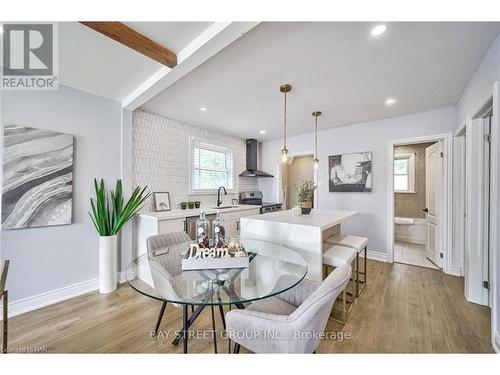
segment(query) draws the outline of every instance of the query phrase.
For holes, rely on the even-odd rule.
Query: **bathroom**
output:
[[[428,163],[433,163],[432,154],[438,152],[437,163],[441,163],[440,142],[428,142],[416,144],[400,145],[394,147],[394,262],[430,268],[439,269],[429,249],[436,240],[437,233],[436,226],[432,222],[432,212],[429,212],[429,206],[438,207],[436,203],[439,199],[439,182],[441,169],[430,168]]]

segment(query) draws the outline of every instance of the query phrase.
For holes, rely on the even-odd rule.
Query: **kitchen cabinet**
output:
[[[183,231],[187,231],[187,223],[186,218],[199,216],[199,210],[175,210],[164,212],[149,212],[139,214],[136,219],[136,240],[137,254],[140,255],[147,253],[147,248],[146,244],[147,238],[154,235]],[[240,218],[256,215],[260,214],[260,207],[245,205],[241,205],[228,209],[220,210],[221,216],[224,220],[226,229],[226,238],[239,236],[240,232]],[[216,209],[205,209],[206,214],[212,214],[216,212]]]
[[[240,220],[242,217],[246,217],[254,215],[258,215],[260,213],[260,209],[256,209],[254,210],[249,210],[233,212],[221,213],[221,215],[224,220],[226,232],[226,238],[236,237],[240,235]]]

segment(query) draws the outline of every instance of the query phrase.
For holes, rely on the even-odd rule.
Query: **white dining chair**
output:
[[[334,303],[337,297],[347,284],[351,276],[351,268],[348,264],[335,269],[323,282],[317,282],[304,279],[295,287],[274,297],[257,301],[245,309],[229,311],[226,315],[226,321],[228,337],[235,342],[234,352],[239,353],[240,345],[255,353],[313,353],[318,345],[321,335],[324,331]],[[276,284],[275,290],[280,289],[280,283],[289,284],[291,276],[287,275],[281,277]]]

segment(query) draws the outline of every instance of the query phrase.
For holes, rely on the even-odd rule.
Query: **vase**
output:
[[[99,293],[104,294],[115,291],[117,287],[117,234],[112,236],[99,236]]]
[[[300,202],[300,205],[302,214],[310,214],[310,213],[312,209],[312,201],[308,201],[304,202]]]

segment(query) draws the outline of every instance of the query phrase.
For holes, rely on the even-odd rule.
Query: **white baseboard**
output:
[[[497,354],[500,354],[500,334],[497,332],[496,332],[493,338],[492,343],[494,349]]]
[[[459,276],[460,277],[464,276],[462,267],[452,265],[449,269],[447,273],[448,274],[455,276]]]
[[[99,289],[99,279],[95,278],[90,280],[74,284],[58,289],[10,302],[9,301],[8,316],[11,317],[35,310],[59,302],[85,294]],[[126,283],[125,272],[118,272],[117,275],[118,283]],[[0,315],[0,322],[3,318]],[[0,304],[0,309],[1,311],[2,304]]]
[[[387,262],[388,256],[388,254],[383,252],[369,250],[368,249],[367,254],[368,259],[369,259],[382,262]]]

